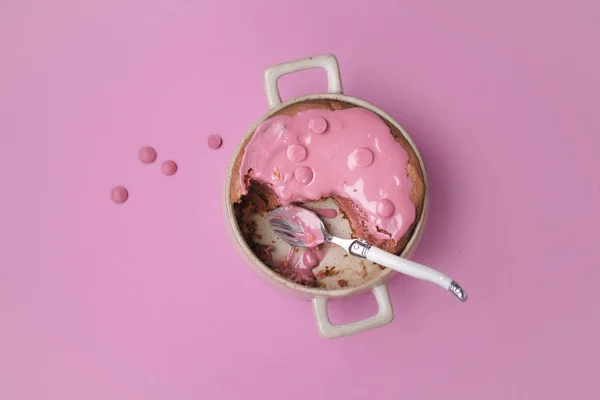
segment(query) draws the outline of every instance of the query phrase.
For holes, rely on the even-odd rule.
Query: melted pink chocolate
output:
[[[321,217],[331,219],[335,218],[338,214],[336,210],[332,209],[324,208],[312,208],[311,210]]]
[[[281,271],[288,270],[293,280],[299,282],[304,282],[311,281],[316,277],[312,271],[312,270],[317,267],[324,258],[329,247],[329,243],[326,243],[314,248],[305,248],[301,250],[300,248],[291,246],[285,258],[281,261],[275,264],[275,269]]]
[[[389,233],[394,240],[398,240],[404,235],[415,218],[415,207],[409,196],[413,185],[407,174],[408,154],[392,136],[388,127],[379,116],[368,110],[357,107],[338,111],[315,109],[305,111],[294,116],[276,116],[265,121],[257,128],[245,151],[240,170],[241,183],[245,190],[244,176],[252,169],[252,179],[269,184],[283,203],[305,202],[335,195],[351,199],[366,214],[368,231],[376,237],[385,239],[391,237],[379,230]],[[301,145],[306,151],[305,158],[299,148],[288,149],[293,145]]]

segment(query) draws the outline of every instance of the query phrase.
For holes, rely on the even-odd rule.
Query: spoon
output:
[[[297,206],[285,206],[276,209],[269,213],[269,224],[278,237],[290,245],[300,247],[314,247],[326,242],[338,245],[352,255],[371,261],[415,278],[432,282],[447,290],[462,302],[466,301],[468,297],[466,293],[458,283],[442,273],[431,268],[397,256],[373,246],[361,239],[344,239],[333,236],[326,229],[322,221],[313,211]]]

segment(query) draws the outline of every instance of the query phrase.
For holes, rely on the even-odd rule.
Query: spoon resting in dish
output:
[[[276,209],[269,213],[269,224],[278,237],[290,245],[300,247],[315,247],[323,243],[332,243],[341,247],[351,255],[365,259],[412,277],[428,281],[437,284],[451,293],[462,302],[466,301],[468,297],[465,291],[458,283],[439,271],[387,252],[369,244],[365,241],[360,239],[344,239],[331,235],[326,229],[322,221],[313,211],[297,206],[285,206]]]

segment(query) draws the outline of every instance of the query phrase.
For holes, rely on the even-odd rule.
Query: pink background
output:
[[[301,1],[154,1],[4,0],[0,5],[0,288],[0,399],[273,399],[362,398],[385,399],[597,399],[600,314],[598,308],[600,196],[600,58],[598,50],[600,8],[597,1]],[[389,285],[397,319],[387,327],[330,342],[318,337],[310,304],[274,291],[251,274],[228,242],[221,215],[221,184],[230,154],[245,130],[267,110],[261,74],[268,65],[326,52],[339,56],[345,93],[369,100],[394,116],[410,132],[425,158],[431,182],[431,219],[415,260],[437,267],[462,282],[471,298],[464,306],[430,284],[400,277]],[[376,302],[368,295],[331,304],[334,322],[347,322],[373,314]],[[325,90],[324,72],[314,71],[282,79],[284,97]],[[147,167],[136,160],[138,150],[148,143],[159,151],[159,163]],[[119,183],[130,188],[130,200],[120,207],[109,201],[109,190]],[[175,159],[181,169],[171,178],[160,173],[160,161]],[[223,135],[224,148],[210,151],[205,138],[212,133]]]

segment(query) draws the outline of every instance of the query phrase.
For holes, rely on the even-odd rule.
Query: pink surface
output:
[[[415,206],[410,197],[414,182],[407,176],[408,152],[391,136],[390,129],[378,115],[366,109],[357,107],[343,110],[312,109],[301,112],[293,116],[281,115],[270,118],[258,126],[245,149],[239,172],[240,185],[248,192],[246,181],[249,171],[253,180],[263,182],[270,186],[282,203],[288,205],[295,202],[303,202],[336,196],[352,199],[366,218],[365,225],[372,237],[383,240],[393,239],[398,242],[415,220]],[[315,121],[323,120],[328,129],[313,131]],[[379,213],[379,204],[389,202],[389,213]]]
[[[385,399],[595,399],[600,330],[597,289],[600,276],[600,156],[600,105],[599,7],[596,1],[412,1],[324,2],[236,1],[3,1],[0,7],[0,239],[0,399],[273,399],[362,398]],[[391,325],[356,336],[326,342],[317,335],[311,305],[274,291],[252,275],[229,244],[221,217],[221,185],[228,158],[242,134],[267,109],[261,74],[271,64],[330,51],[339,57],[345,92],[371,101],[397,118],[412,135],[426,159],[431,185],[431,221],[415,259],[455,276],[469,292],[469,301],[463,305],[428,283],[396,278],[389,287],[397,318]],[[332,303],[331,312],[336,322],[364,318],[375,311],[371,295]],[[322,70],[282,78],[283,98],[325,89]],[[138,162],[138,150],[148,143],[158,149],[160,161],[149,166]],[[118,183],[127,187],[131,196],[125,204],[115,205],[107,194]],[[180,170],[167,180],[159,170],[163,159],[176,159]],[[224,147],[217,152],[206,147],[206,134],[221,134]]]

